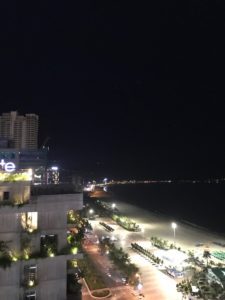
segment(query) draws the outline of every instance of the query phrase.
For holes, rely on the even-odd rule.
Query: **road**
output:
[[[106,284],[110,289],[112,295],[110,299],[117,300],[134,300],[138,298],[132,294],[133,290],[129,286],[125,286],[122,280],[122,277],[119,271],[112,264],[107,255],[102,255],[99,250],[98,244],[95,242],[98,240],[97,235],[102,238],[104,232],[98,224],[99,222],[91,221],[93,228],[94,226],[93,234],[86,237],[84,244],[84,248],[87,253],[91,256],[93,263],[102,275]],[[92,299],[84,283],[83,285],[82,294],[82,300],[88,300]]]
[[[176,281],[172,278],[160,271],[147,260],[136,253],[131,249],[130,244],[136,242],[140,244],[147,249],[151,249],[150,237],[155,236],[163,238],[173,243],[174,241],[174,233],[171,227],[171,222],[174,221],[177,223],[176,234],[176,245],[185,250],[192,250],[200,257],[205,249],[210,251],[219,250],[224,250],[224,248],[215,244],[215,242],[219,242],[225,245],[225,240],[222,236],[197,227],[191,226],[187,224],[180,223],[167,217],[148,212],[138,207],[125,203],[116,201],[114,198],[111,202],[114,202],[121,213],[133,219],[138,224],[139,224],[142,230],[141,232],[129,232],[119,226],[109,218],[99,218],[95,221],[91,221],[94,233],[93,238],[96,234],[98,237],[107,236],[113,238],[116,245],[123,248],[129,255],[132,261],[139,267],[141,275],[141,280],[143,284],[143,289],[142,291],[146,300],[181,300],[182,298],[181,294],[176,292]],[[113,300],[137,299],[137,296],[127,293],[125,299],[123,295],[126,288],[122,286],[119,289],[119,293],[115,292]],[[115,232],[107,232],[98,222],[105,222],[113,228]],[[196,245],[201,243],[203,246],[197,247]],[[109,271],[113,274],[112,270]]]
[[[130,246],[130,242],[139,242],[146,245],[147,249],[152,245],[143,237],[143,233],[129,232],[122,228],[116,224],[110,219],[104,218],[99,218],[96,220],[91,222],[93,229],[93,240],[95,240],[96,234],[99,238],[108,236],[116,241],[113,242],[119,247],[123,247],[124,251],[128,253],[130,257],[132,262],[136,264],[139,267],[141,276],[141,281],[143,284],[143,289],[140,291],[145,295],[144,299],[149,300],[181,300],[181,294],[177,293],[176,288],[176,282],[171,278],[160,271],[147,260],[132,250]],[[138,292],[131,287],[128,289],[129,293],[126,292],[127,287],[121,287],[118,289],[112,289],[114,295],[112,299],[119,300],[138,299]],[[114,232],[108,232],[98,223],[101,221],[105,222],[114,228]],[[99,266],[101,265],[101,269],[106,271],[107,265],[104,261],[105,257],[102,257]],[[118,274],[117,280],[119,281],[120,277]],[[115,280],[117,276],[114,274]],[[98,260],[95,256],[96,261]],[[126,294],[123,296],[124,292]]]

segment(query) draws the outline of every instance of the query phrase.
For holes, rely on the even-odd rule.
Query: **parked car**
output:
[[[166,270],[167,274],[168,274],[173,277],[180,278],[184,277],[183,276],[183,272],[177,271],[176,269],[172,269],[168,268]]]
[[[128,278],[124,277],[122,277],[122,282],[126,285],[128,285]]]

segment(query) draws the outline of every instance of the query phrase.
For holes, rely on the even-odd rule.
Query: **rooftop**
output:
[[[26,181],[30,181],[31,179],[30,174],[27,172],[14,173],[0,172],[0,182],[13,182]]]
[[[211,271],[219,278],[221,282],[225,283],[225,268],[211,268]]]
[[[71,183],[72,184],[69,183],[65,184],[57,184],[39,185],[32,185],[31,188],[31,195],[33,196],[44,195],[48,195],[65,194],[72,194],[79,193],[81,192],[77,191],[75,186]]]

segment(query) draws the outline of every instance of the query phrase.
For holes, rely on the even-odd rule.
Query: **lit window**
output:
[[[36,212],[26,212],[21,214],[21,224],[24,230],[31,232],[35,230],[37,230],[38,226],[38,213]]]

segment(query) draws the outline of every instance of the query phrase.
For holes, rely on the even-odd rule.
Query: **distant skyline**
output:
[[[50,159],[60,161],[63,167],[75,169],[90,174],[115,178],[187,178],[198,177],[205,178],[225,175],[225,169],[224,66],[224,3],[209,4],[198,1],[189,4],[163,1],[145,4],[99,3],[94,6],[93,2],[75,3],[71,7],[56,1],[53,6],[48,3],[35,5],[35,14],[30,14],[27,7],[16,9],[8,6],[5,15],[0,61],[1,67],[0,113],[16,110],[21,114],[32,113],[39,115],[40,128],[39,145],[49,136]]]

